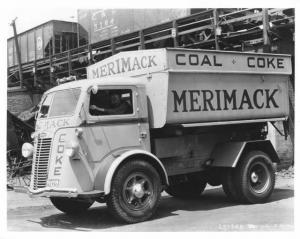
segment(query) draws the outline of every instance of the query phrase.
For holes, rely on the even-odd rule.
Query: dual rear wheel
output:
[[[268,155],[261,151],[254,150],[245,153],[240,160],[236,168],[232,168],[224,169],[219,172],[221,176],[221,182],[225,193],[230,200],[243,203],[262,203],[268,200],[274,189],[275,183],[275,173],[272,161]],[[199,197],[206,187],[206,181],[200,178],[195,175],[187,175],[187,179],[185,182],[171,185],[166,189],[167,193],[175,197],[182,198],[192,198]]]
[[[263,203],[269,198],[273,191],[275,183],[275,173],[273,165],[271,160],[267,154],[261,151],[250,151],[243,156],[240,161],[236,168],[227,170],[223,175],[222,183],[224,192],[231,200],[239,202],[248,203]]]

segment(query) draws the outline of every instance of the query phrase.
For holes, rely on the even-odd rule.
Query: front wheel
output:
[[[161,196],[161,182],[159,174],[153,166],[144,160],[135,160],[126,163],[119,168],[112,180],[111,191],[107,199],[107,204],[110,211],[116,218],[127,223],[135,223],[147,220],[155,213]]]
[[[69,198],[57,197],[51,197],[50,199],[53,205],[59,210],[65,213],[70,214],[74,214],[81,213],[87,210],[94,202],[94,200],[81,200]]]
[[[275,181],[275,172],[271,160],[267,154],[261,151],[251,151],[244,156],[236,169],[235,175],[235,179],[237,192],[241,201],[248,203],[260,203],[265,202],[269,198],[272,193],[274,189]]]

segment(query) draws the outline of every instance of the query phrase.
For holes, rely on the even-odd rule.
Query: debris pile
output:
[[[294,178],[294,166],[291,166],[287,169],[281,169],[280,171],[276,172],[276,176],[278,177],[287,178]]]

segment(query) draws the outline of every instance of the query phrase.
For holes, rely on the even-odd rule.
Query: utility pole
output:
[[[15,22],[17,18],[13,19],[10,25],[13,27],[14,35],[15,45],[17,56],[18,65],[19,71],[20,87],[23,88],[23,78],[21,62],[21,56],[18,40],[17,32]]]
[[[263,39],[264,43],[263,50],[265,53],[269,53],[271,49],[270,48],[269,30],[270,26],[269,25],[269,19],[268,10],[269,9],[265,8],[262,10],[263,18]]]

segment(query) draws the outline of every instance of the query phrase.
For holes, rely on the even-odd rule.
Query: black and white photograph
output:
[[[54,0],[55,7],[51,6],[51,1],[42,1],[36,6],[31,2],[27,7],[9,5],[6,15],[1,19],[5,35],[3,60],[6,70],[7,83],[3,90],[6,97],[2,112],[6,114],[1,122],[5,123],[2,145],[6,147],[6,170],[3,159],[3,195],[1,213],[6,215],[2,226],[7,237],[14,232],[211,232],[296,232],[294,203],[295,127],[296,66],[295,61],[295,1],[282,2],[278,8],[274,2],[239,8],[239,4],[225,6],[198,2],[177,6],[168,1],[167,7],[156,4],[137,7],[132,4],[108,6],[98,0],[91,5],[64,3],[62,8]]]

